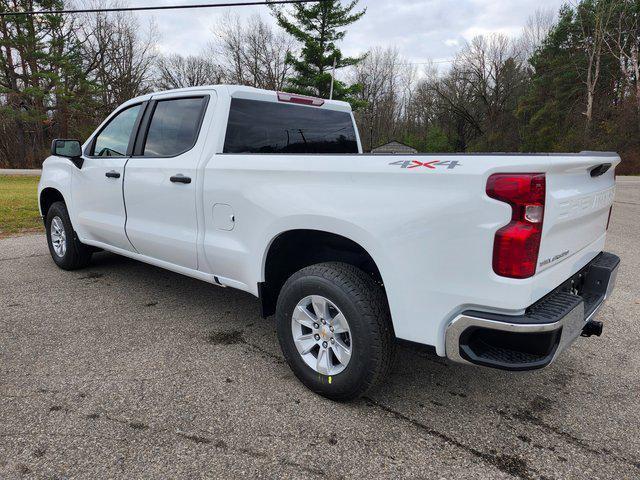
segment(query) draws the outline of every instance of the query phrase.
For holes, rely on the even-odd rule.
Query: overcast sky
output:
[[[367,13],[357,22],[349,27],[347,36],[341,46],[344,53],[354,55],[364,52],[374,46],[396,46],[402,55],[412,62],[422,62],[429,59],[443,61],[451,59],[464,43],[479,34],[498,32],[515,36],[519,34],[527,19],[537,9],[551,9],[556,12],[565,0],[360,0],[360,8],[366,7]],[[272,21],[268,7],[236,7],[231,9],[226,8],[164,11],[138,13],[141,19],[153,17],[161,37],[160,48],[163,53],[198,54],[212,37],[212,30],[224,11],[232,11],[244,18],[257,13],[267,20]],[[129,6],[142,6],[154,4],[183,4],[212,3],[216,0],[160,0],[153,2],[146,0],[129,0]]]

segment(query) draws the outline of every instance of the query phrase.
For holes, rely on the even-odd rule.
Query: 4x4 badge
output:
[[[457,160],[437,161],[431,161],[423,162],[416,160],[400,160],[393,162],[389,163],[389,165],[400,166],[400,168],[409,169],[424,167],[430,169],[436,169],[436,167],[441,167],[445,166],[449,169],[453,169],[457,166],[463,166]]]

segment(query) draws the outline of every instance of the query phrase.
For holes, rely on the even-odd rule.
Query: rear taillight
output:
[[[493,174],[488,178],[486,191],[488,196],[497,200],[510,204],[512,208],[512,218],[510,223],[497,231],[494,239],[493,258],[493,269],[495,273],[501,276],[521,279],[530,277],[535,274],[542,231],[544,214],[546,183],[544,174],[537,173],[519,174]]]

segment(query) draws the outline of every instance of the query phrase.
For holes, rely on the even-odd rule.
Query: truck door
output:
[[[144,103],[126,106],[114,115],[93,138],[83,155],[84,161],[81,169],[74,169],[72,180],[72,199],[70,212],[75,229],[81,239],[95,241],[130,251],[133,249],[125,234],[125,223],[126,217],[123,198],[123,190],[124,168],[133,147],[133,134],[142,117]]]
[[[124,196],[127,214],[126,231],[129,239],[139,253],[155,259],[165,261],[177,266],[197,270],[197,244],[198,224],[196,206],[196,197],[198,174],[198,165],[204,145],[204,135],[199,135],[210,95],[181,95],[171,94],[154,97],[146,111],[134,148],[133,156],[127,161],[124,185]]]

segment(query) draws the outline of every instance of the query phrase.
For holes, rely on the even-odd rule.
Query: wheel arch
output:
[[[39,195],[39,206],[42,217],[44,222],[46,220],[46,216],[49,209],[55,202],[61,201],[67,205],[67,203],[61,191],[54,187],[44,187],[41,191]]]
[[[359,268],[373,277],[376,282],[384,289],[383,275],[379,266],[369,249],[365,248],[361,243],[341,234],[329,231],[309,228],[297,228],[280,232],[271,239],[266,248],[262,261],[262,281],[258,283],[258,295],[260,299],[263,318],[275,314],[275,307],[280,290],[286,280],[295,272],[307,266],[324,262],[337,261],[349,264]]]
[[[68,159],[64,159],[60,157],[50,156],[43,163],[42,173],[38,187],[38,205],[44,221],[47,213],[50,206],[57,201],[63,201],[69,210],[71,210],[71,185],[72,169],[76,168]]]

